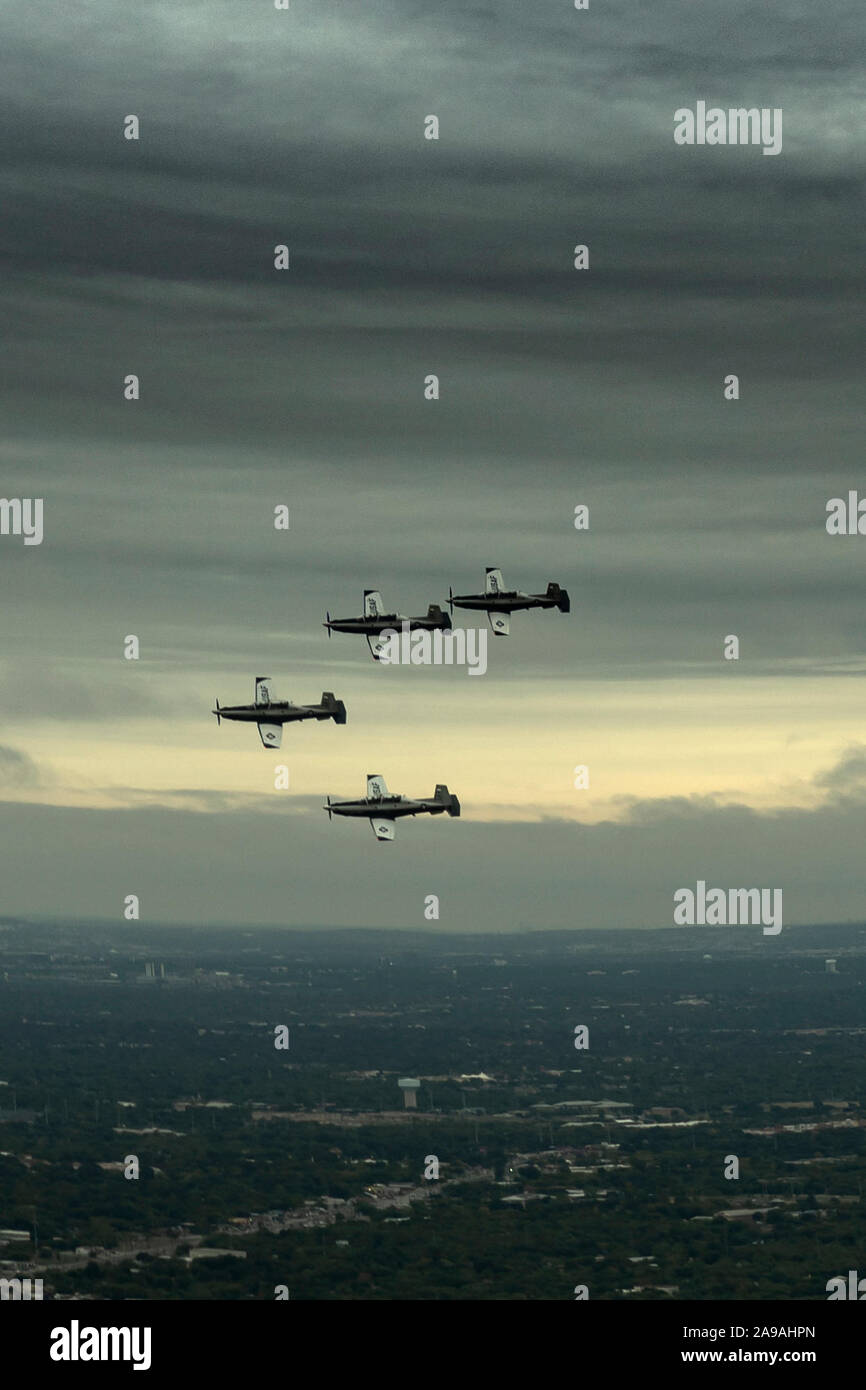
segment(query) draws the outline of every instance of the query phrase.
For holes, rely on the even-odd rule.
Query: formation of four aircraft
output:
[[[432,798],[410,798],[389,793],[383,777],[377,774],[367,776],[367,796],[359,800],[332,802],[328,796],[325,807],[329,816],[367,817],[378,841],[395,839],[394,821],[402,817],[428,813],[434,815],[446,812],[451,818],[460,816],[460,803],[445,785],[437,785]],[[213,712],[219,721],[255,722],[265,748],[280,748],[283,724],[312,719],[319,721],[333,719],[336,724],[346,724],[346,706],[330,692],[323,692],[319,705],[299,705],[273,700],[268,676],[256,676],[254,705],[221,707],[217,699]],[[494,635],[509,635],[511,612],[533,608],[556,608],[565,613],[570,611],[569,594],[556,583],[549,583],[544,595],[505,590],[501,570],[491,567],[486,570],[484,594],[456,595],[449,589],[449,607],[486,612]],[[451,619],[437,604],[431,604],[425,616],[409,618],[397,613],[385,614],[381,593],[369,590],[364,592],[364,613],[362,617],[332,620],[329,612],[324,623],[330,637],[332,631],[365,635],[373,659],[378,660],[383,646],[382,633],[408,623],[408,630],[451,629]]]

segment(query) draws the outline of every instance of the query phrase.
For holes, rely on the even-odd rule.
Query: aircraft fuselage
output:
[[[533,608],[550,608],[559,606],[559,600],[543,595],[531,595],[516,591],[503,593],[454,596],[451,600],[455,606],[467,609],[488,612],[492,611],[511,612]]]
[[[265,705],[254,705],[220,708],[218,712],[220,718],[234,721],[270,724],[281,724],[308,719],[326,720],[333,716],[334,711],[321,706],[306,707],[293,705],[288,702],[276,702]]]
[[[405,622],[409,622],[409,630],[424,630],[451,629],[450,617],[443,613],[432,617],[427,615],[411,618],[396,613],[389,615],[378,614],[374,617],[362,617],[351,619],[329,620],[322,625],[333,631],[373,636],[377,636],[387,630],[401,630],[401,625]]]
[[[389,797],[378,799],[364,799],[339,803],[330,802],[328,809],[334,814],[355,817],[362,817],[378,819],[394,819],[426,812],[433,814],[438,814],[446,810],[446,805],[434,799],[411,799],[403,797]]]

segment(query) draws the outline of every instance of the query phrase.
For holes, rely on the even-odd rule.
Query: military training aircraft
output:
[[[328,798],[325,806],[330,818],[334,814],[345,816],[368,818],[378,841],[395,840],[395,829],[394,822],[397,818],[425,813],[438,814],[446,811],[450,817],[460,817],[460,804],[457,797],[449,792],[446,785],[437,785],[432,798],[411,799],[389,793],[383,777],[377,774],[367,776],[367,797],[358,801],[333,802]]]
[[[556,583],[549,583],[545,594],[528,594],[521,591],[508,591],[504,589],[501,569],[489,567],[486,570],[484,594],[455,596],[449,588],[449,603],[452,613],[454,606],[486,612],[494,635],[510,635],[510,614],[515,611],[533,608],[557,608],[564,613],[571,611],[569,594]]]
[[[263,746],[270,748],[280,748],[283,724],[310,719],[320,720],[333,719],[336,724],[345,724],[347,719],[345,705],[330,692],[323,692],[320,705],[296,706],[287,701],[278,702],[272,700],[269,682],[271,678],[259,675],[255,680],[255,703],[251,705],[221,708],[217,699],[213,712],[219,721],[223,719],[257,723]]]
[[[437,604],[430,604],[426,616],[407,618],[397,613],[385,614],[382,596],[378,591],[364,590],[364,616],[357,618],[332,620],[328,611],[324,625],[330,637],[332,631],[365,634],[372,657],[377,661],[385,643],[377,640],[382,632],[389,629],[400,631],[403,623],[408,621],[409,631],[420,630],[451,629],[451,619]]]

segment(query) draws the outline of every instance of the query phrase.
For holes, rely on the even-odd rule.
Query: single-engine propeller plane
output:
[[[330,638],[332,631],[365,635],[371,654],[375,660],[379,660],[380,653],[386,644],[378,640],[382,632],[390,629],[401,631],[401,625],[408,621],[409,631],[420,630],[451,629],[451,618],[436,604],[430,604],[426,616],[407,618],[400,613],[385,613],[381,592],[364,590],[364,613],[361,618],[333,619],[328,611],[324,625]]]
[[[334,802],[329,797],[324,808],[328,811],[329,819],[334,814],[344,816],[368,818],[378,841],[395,840],[395,820],[402,817],[428,813],[435,815],[445,812],[451,817],[460,817],[460,804],[456,795],[451,794],[446,785],[437,785],[433,797],[416,799],[390,794],[383,777],[377,774],[367,776],[367,797],[356,801]]]
[[[564,613],[571,611],[569,594],[556,583],[550,581],[545,594],[528,594],[518,590],[511,591],[505,590],[501,570],[489,566],[486,570],[484,594],[468,595],[454,595],[449,588],[449,603],[452,613],[454,607],[486,612],[494,635],[510,635],[510,614],[515,611],[533,608],[557,608]]]
[[[280,748],[283,724],[310,719],[321,720],[333,719],[336,724],[345,724],[347,719],[345,705],[330,692],[323,692],[320,705],[297,706],[287,701],[274,701],[271,696],[270,677],[259,676],[255,678],[255,704],[233,707],[220,707],[218,699],[214,711],[219,723],[221,719],[257,723],[263,747]]]

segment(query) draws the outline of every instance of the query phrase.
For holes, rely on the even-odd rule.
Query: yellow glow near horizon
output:
[[[622,814],[621,798],[715,797],[759,808],[813,804],[821,798],[811,779],[830,768],[864,733],[860,683],[845,677],[746,678],[728,670],[722,678],[613,682],[514,681],[487,688],[483,678],[467,678],[465,689],[430,685],[417,700],[392,687],[373,697],[368,680],[352,700],[348,688],[339,691],[349,710],[349,724],[338,728],[330,723],[285,726],[281,750],[264,750],[253,724],[217,723],[204,709],[200,717],[167,721],[136,719],[109,727],[97,722],[58,727],[47,758],[44,726],[31,740],[26,724],[15,747],[35,760],[42,775],[42,785],[7,789],[4,800],[91,808],[174,801],[178,792],[266,797],[363,795],[366,773],[381,772],[394,792],[429,795],[441,780],[460,796],[466,814],[489,820],[559,816],[590,822]],[[275,768],[282,763],[290,769],[290,791],[274,791]],[[589,790],[574,790],[574,768],[581,763],[589,767]]]

